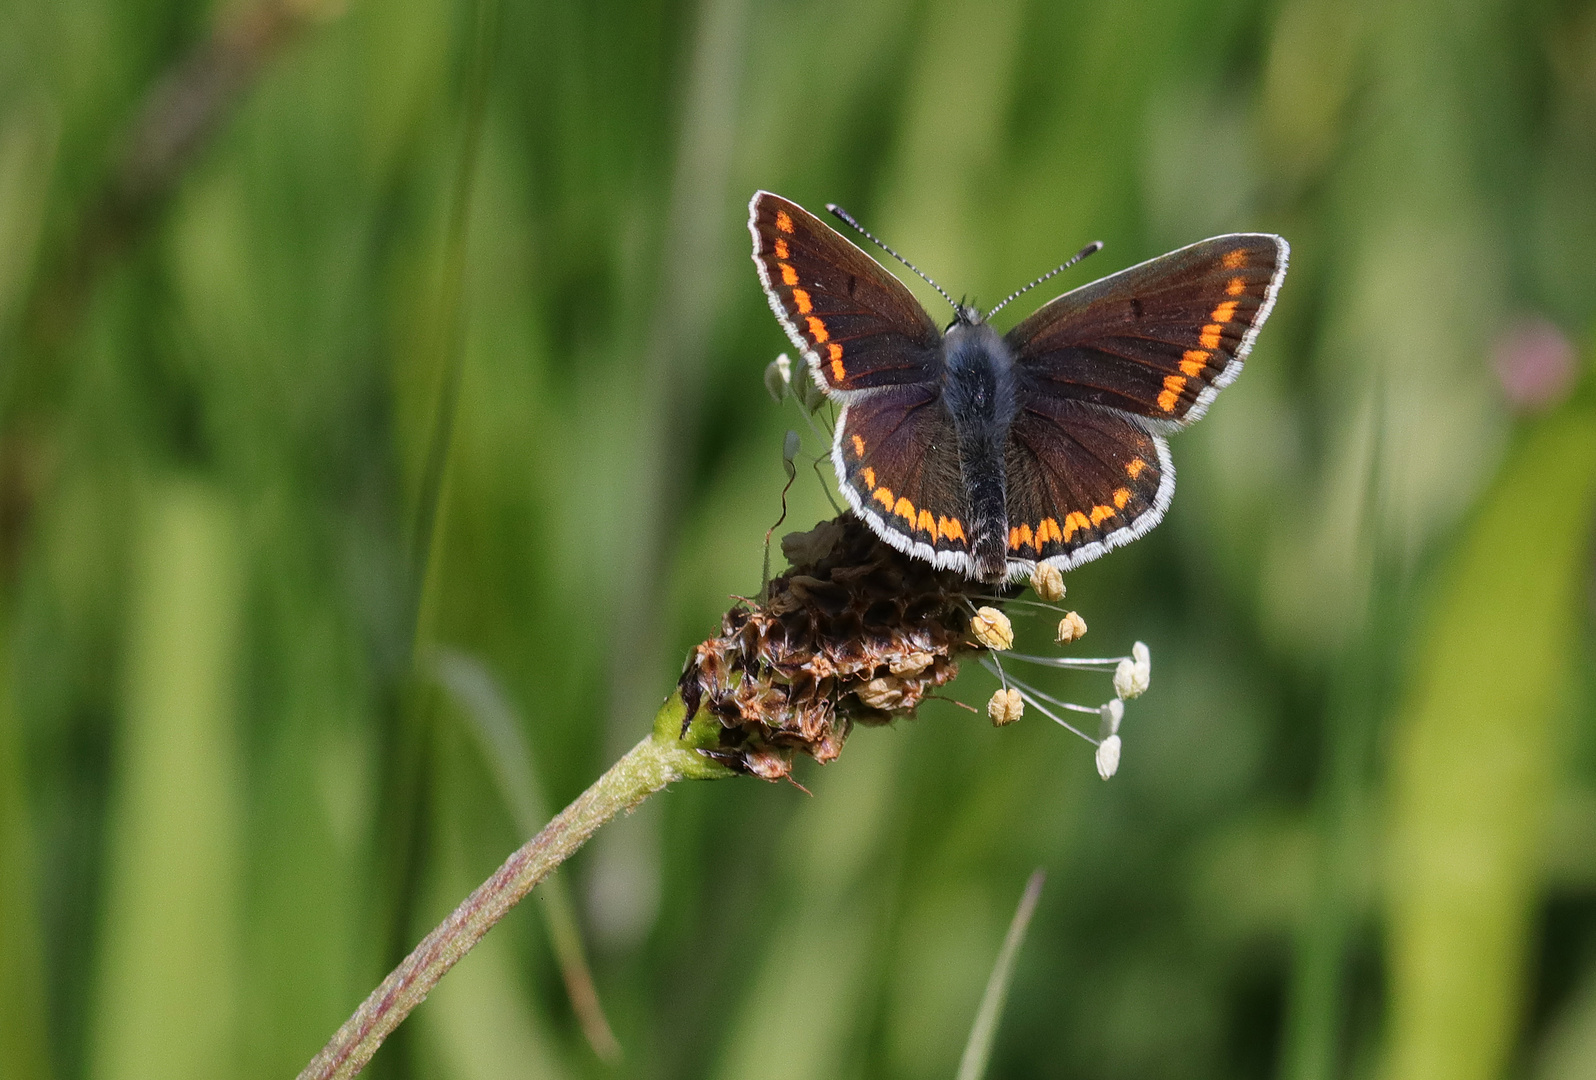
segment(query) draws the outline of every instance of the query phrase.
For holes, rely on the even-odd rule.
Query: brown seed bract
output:
[[[883,543],[850,514],[783,538],[782,550],[794,566],[771,582],[766,601],[741,601],[724,615],[721,634],[698,645],[689,659],[679,684],[689,719],[703,709],[721,722],[720,748],[704,752],[735,769],[773,780],[788,775],[798,753],[826,762],[836,758],[855,723],[880,724],[913,712],[927,696],[957,675],[956,655],[975,648],[969,641],[971,594],[989,588],[911,558]]]

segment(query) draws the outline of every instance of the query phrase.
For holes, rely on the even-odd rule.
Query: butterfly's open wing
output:
[[[839,417],[832,457],[844,494],[853,509],[878,535],[898,549],[946,569],[973,576],[968,491],[961,473],[954,424],[935,383],[921,383],[877,389],[848,401]]]
[[[1089,403],[1039,396],[1024,403],[1011,428],[1006,455],[1009,566],[1011,577],[1025,577],[1037,561],[1047,561],[1066,571],[1137,538],[1159,522],[1173,494],[1174,474],[1165,440],[1135,418]]]
[[[1288,246],[1282,238],[1268,234],[1234,234],[1208,239],[1138,265],[1057,297],[1010,331],[1006,338],[1016,357],[1024,386],[1038,393],[1102,405],[1147,418],[1182,425],[1199,419],[1219,390],[1234,380],[1272,306],[1287,268]]]
[[[872,388],[927,381],[935,377],[941,359],[941,333],[908,289],[871,257],[807,211],[780,196],[760,190],[750,202],[749,228],[753,238],[753,258],[772,309],[824,388],[839,401],[850,401],[857,392]]]
[[[1281,237],[1266,234],[1236,234],[1208,239],[1056,297],[1007,335],[1018,368],[1021,410],[1012,426],[1006,455],[1010,573],[1020,577],[1039,559],[1068,570],[1144,534],[1161,520],[1173,494],[1174,472],[1161,430],[1198,420],[1219,391],[1236,378],[1285,276],[1289,248]]]

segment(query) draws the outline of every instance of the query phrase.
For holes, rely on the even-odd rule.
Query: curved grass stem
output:
[[[673,694],[656,715],[654,730],[515,853],[444,920],[390,973],[299,1075],[299,1080],[329,1080],[355,1076],[370,1060],[387,1036],[421,1003],[436,984],[504,915],[619,811],[631,809],[675,780],[712,779],[734,775],[730,770],[696,752],[715,738],[715,725],[701,718],[679,739],[684,711],[679,695]]]

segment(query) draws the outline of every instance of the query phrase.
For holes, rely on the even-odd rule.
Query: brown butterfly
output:
[[[882,539],[913,556],[986,582],[1025,578],[1040,561],[1068,570],[1145,534],[1163,517],[1173,494],[1174,472],[1164,434],[1198,419],[1221,389],[1234,381],[1274,303],[1287,269],[1289,246],[1276,234],[1231,234],[1204,240],[1060,295],[1001,337],[980,310],[952,302],[956,317],[941,331],[908,289],[871,256],[793,202],[760,190],[749,204],[754,261],[772,308],[828,396],[840,404],[832,455],[840,486],[851,507]]]

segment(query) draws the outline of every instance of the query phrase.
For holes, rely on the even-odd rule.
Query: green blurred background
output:
[[[1596,6],[1574,2],[822,0],[546,3],[524,0],[3,0],[0,21],[0,1074],[11,1080],[293,1076],[396,959],[528,833],[642,734],[693,642],[714,631],[729,594],[758,590],[762,537],[779,512],[782,433],[802,420],[765,396],[760,372],[786,344],[757,286],[743,220],[754,188],[846,206],[950,289],[991,302],[1095,238],[1108,242],[1068,286],[1222,230],[1277,230],[1293,244],[1290,276],[1244,376],[1173,449],[1182,480],[1166,523],[1143,541],[1068,576],[1094,656],[1151,644],[1153,690],[1129,707],[1121,774],[1101,783],[1087,746],[1036,716],[1002,732],[944,702],[891,729],[858,732],[838,763],[798,774],[814,795],[751,780],[684,786],[610,827],[555,880],[572,900],[624,1061],[602,1064],[572,1013],[536,894],[457,968],[372,1064],[391,1077],[950,1078],[1009,915],[1033,866],[1050,874],[996,1043],[994,1077],[1469,1080],[1596,1077],[1596,695],[1590,634],[1596,465]],[[788,526],[830,515],[824,491],[801,461]],[[1107,686],[1060,677],[1048,686],[1094,704]],[[972,667],[954,692],[979,704],[993,683]]]

